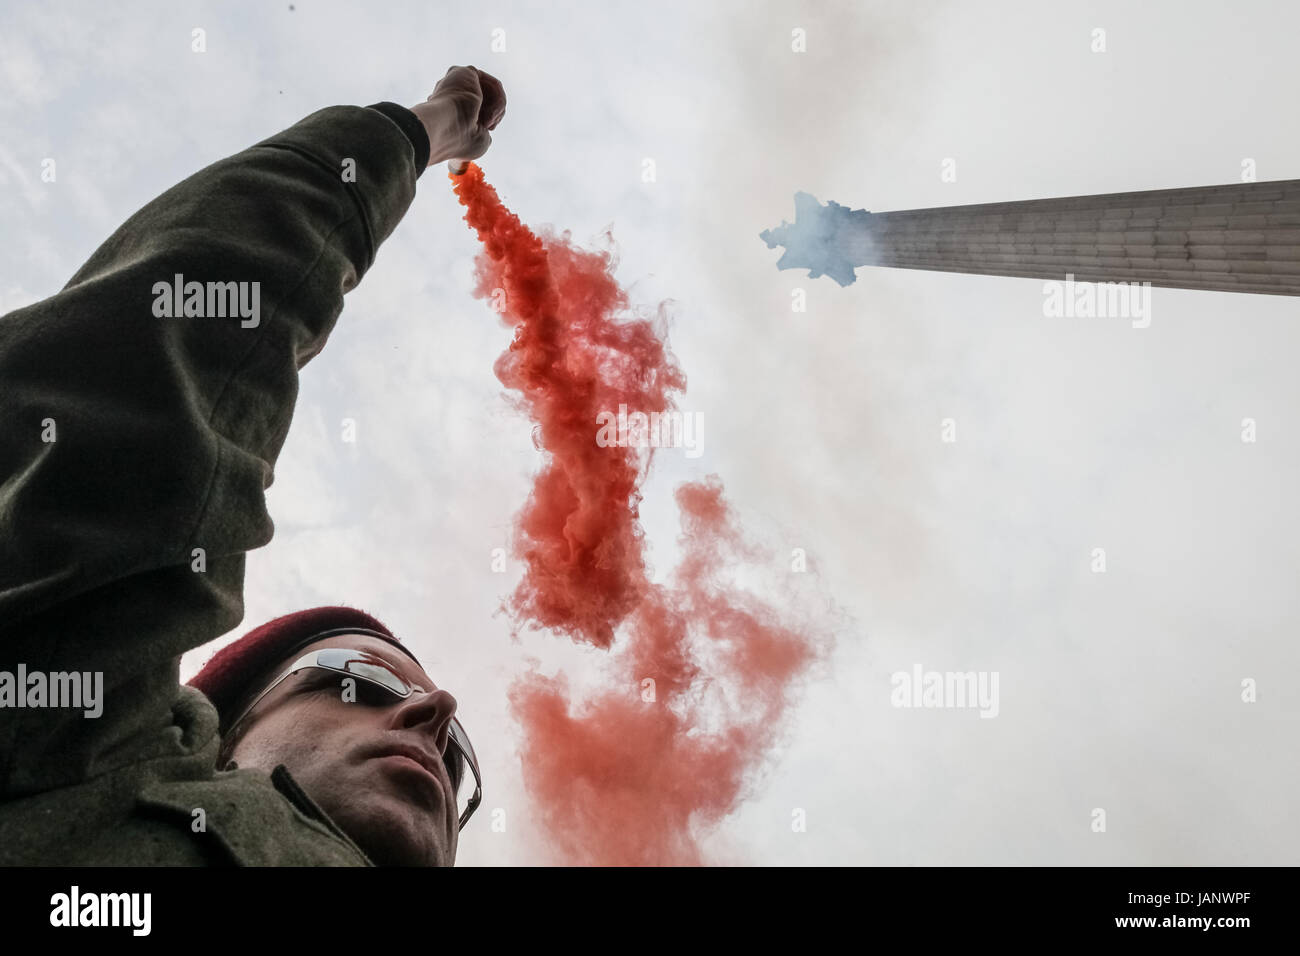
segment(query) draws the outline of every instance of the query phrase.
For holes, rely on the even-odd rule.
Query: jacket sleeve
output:
[[[0,671],[103,673],[102,711],[0,708],[0,799],[79,781],[141,756],[131,743],[155,736],[170,720],[181,654],[224,634],[243,620],[244,553],[267,543],[274,533],[264,496],[290,425],[301,368],[323,348],[344,303],[410,205],[429,154],[428,141],[413,114],[393,104],[327,107],[244,151],[206,167],[141,208],[112,235],[57,294],[0,318]],[[178,283],[186,294],[180,315],[165,315]]]

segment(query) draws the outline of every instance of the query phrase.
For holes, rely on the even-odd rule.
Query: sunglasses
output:
[[[370,652],[348,648],[323,648],[301,656],[264,689],[241,713],[231,725],[227,735],[233,735],[260,701],[285,679],[304,669],[313,668],[334,672],[357,680],[357,702],[373,706],[389,706],[414,694],[433,692],[410,682],[395,670],[389,662]],[[449,774],[456,800],[461,831],[481,801],[481,781],[477,758],[469,738],[459,720],[453,716],[449,725],[449,746],[443,758]]]

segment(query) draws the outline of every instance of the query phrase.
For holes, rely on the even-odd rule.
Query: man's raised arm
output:
[[[186,179],[140,209],[100,247],[61,292],[0,319],[0,670],[103,672],[105,708],[96,720],[65,712],[0,709],[0,799],[75,782],[124,760],[128,738],[167,723],[181,654],[232,629],[242,620],[244,555],[273,537],[264,494],[291,421],[301,367],[323,348],[349,290],[356,286],[411,203],[423,164],[481,155],[490,139],[479,123],[479,71],[454,66],[427,102],[408,111],[394,105],[330,107]]]

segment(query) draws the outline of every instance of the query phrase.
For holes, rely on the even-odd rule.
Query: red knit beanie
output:
[[[275,676],[269,671],[298,649],[314,642],[325,632],[357,629],[361,633],[370,632],[391,642],[418,663],[417,659],[382,623],[362,610],[343,606],[326,606],[291,613],[265,623],[218,651],[188,683],[205,694],[215,707],[220,717],[220,732],[224,734],[239,702]]]

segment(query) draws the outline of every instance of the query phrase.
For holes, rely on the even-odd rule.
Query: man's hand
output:
[[[449,160],[454,170],[464,162],[482,156],[491,144],[490,131],[497,126],[505,112],[506,98],[502,84],[495,77],[474,67],[452,66],[426,101],[410,108],[424,122],[431,148],[429,165]]]

